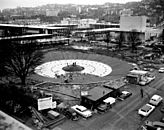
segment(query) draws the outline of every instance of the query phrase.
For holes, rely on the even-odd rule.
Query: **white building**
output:
[[[130,9],[124,9],[120,11],[120,15],[123,16],[132,16],[133,15],[133,11]]]
[[[54,10],[50,9],[47,9],[46,12],[46,16],[58,16],[58,14],[60,11],[61,10],[52,9]]]
[[[40,18],[32,19],[27,19],[29,18],[25,19],[19,19],[9,20],[8,23],[12,24],[25,25],[37,25],[41,24],[41,22]]]
[[[82,8],[80,7],[78,7],[78,13],[81,13],[82,12]]]
[[[97,20],[93,19],[83,19],[79,20],[78,28],[89,28],[90,26],[90,24],[93,24],[97,23]]]
[[[63,18],[63,21],[62,19],[61,24],[68,24],[66,25],[73,24],[79,24],[79,19],[73,18]]]
[[[150,25],[148,17],[144,16],[133,16],[124,15],[120,16],[120,30],[123,31],[128,31],[126,32],[130,31],[129,32],[133,30],[138,31],[136,32],[140,32],[141,40],[144,41],[150,39],[152,37],[157,37],[161,31],[160,29],[155,29],[152,27],[150,27]]]
[[[90,26],[90,24],[94,24],[98,21],[94,19],[83,19],[69,18],[64,18],[61,22],[61,24],[69,24],[67,25],[72,24],[77,24],[78,26],[78,28],[89,28]]]
[[[145,32],[145,40],[147,40],[154,37],[158,37],[162,31],[162,29],[158,29],[158,28],[155,29],[151,28],[147,28]]]

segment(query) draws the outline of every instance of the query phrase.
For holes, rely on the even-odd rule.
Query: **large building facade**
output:
[[[150,21],[148,17],[144,16],[126,16],[128,15],[124,16],[124,15],[120,17],[120,30],[123,31],[127,31],[131,32],[132,30],[136,30],[135,31],[140,33],[140,36],[139,34],[141,41],[144,41],[152,38],[153,37],[159,37],[157,36],[161,33],[161,29],[157,29],[157,28],[150,27]]]
[[[120,19],[120,29],[124,31],[128,31],[135,30],[138,32],[145,32],[146,29],[149,23],[148,22],[148,18],[145,16],[121,16]]]

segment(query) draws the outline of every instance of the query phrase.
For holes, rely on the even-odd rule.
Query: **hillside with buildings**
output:
[[[55,4],[51,4],[35,7],[19,7],[11,9],[5,9],[1,10],[0,15],[0,23],[4,23],[25,24],[35,24],[56,23],[60,23],[60,21],[64,18],[71,17],[79,19],[96,19],[100,22],[120,23],[119,22],[120,15],[125,14],[123,15],[148,16],[151,20],[151,25],[155,25],[159,23],[163,20],[163,12],[162,5],[159,0],[154,2],[156,6],[151,6],[154,5],[152,0],[143,0],[140,2],[130,2],[125,4],[105,3],[102,5],[79,5],[71,4],[65,5]]]

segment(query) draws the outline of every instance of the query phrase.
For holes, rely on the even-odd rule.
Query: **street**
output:
[[[164,79],[164,74],[159,74],[157,71],[156,73],[156,79],[151,83],[149,85],[143,86],[144,93],[144,97],[142,99],[140,91],[140,86],[136,85],[131,85],[125,86],[124,90],[125,89],[130,91],[133,93],[131,97],[130,97],[124,101],[117,101],[115,105],[107,112],[102,114],[97,113],[93,115],[94,116],[89,119],[80,119],[79,121],[75,122],[71,121],[67,121],[63,124],[57,127],[60,128],[63,130],[137,130],[142,123],[146,120],[150,118],[152,121],[154,116],[157,112],[159,113],[158,110],[156,110],[148,117],[141,118],[137,113],[138,109],[148,102],[150,97],[155,93],[159,94],[164,97],[164,93],[162,91],[161,92]],[[161,116],[160,118],[158,115],[162,116],[160,115],[162,114],[157,114],[156,117],[157,120],[160,120]]]

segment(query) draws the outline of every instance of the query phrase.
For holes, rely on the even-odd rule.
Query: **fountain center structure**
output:
[[[67,72],[72,72],[70,73],[75,72],[80,72],[85,69],[85,68],[81,66],[76,64],[76,62],[74,62],[70,65],[68,65],[62,68],[63,70]]]

